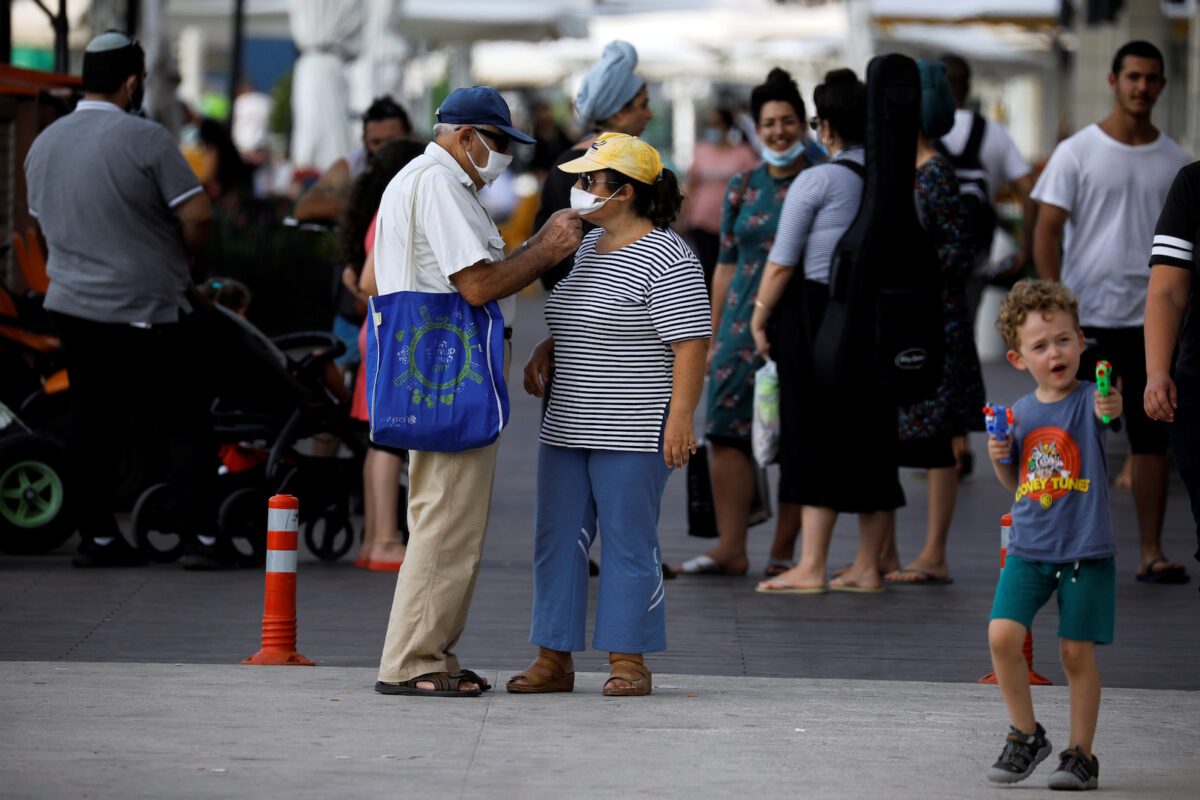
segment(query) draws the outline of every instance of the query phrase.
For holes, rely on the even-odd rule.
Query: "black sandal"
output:
[[[481,695],[483,690],[479,688],[473,689],[459,689],[460,684],[468,682],[473,683],[477,681],[464,676],[464,673],[432,672],[398,683],[378,681],[375,685],[375,691],[382,694],[397,695],[444,697],[472,697]],[[416,685],[422,682],[429,682],[434,685],[434,689],[421,689]]]
[[[480,688],[481,692],[485,692],[490,691],[493,687],[487,680],[471,670],[467,669],[462,669],[458,672],[450,675],[451,678],[456,678],[463,682],[474,683]]]

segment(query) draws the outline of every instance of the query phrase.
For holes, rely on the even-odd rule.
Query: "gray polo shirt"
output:
[[[25,161],[29,211],[37,218],[48,245],[47,272],[51,282],[44,304],[47,309],[100,322],[152,324],[177,321],[180,309],[188,307],[183,294],[189,282],[188,258],[175,209],[203,188],[164,126],[136,117],[107,102],[84,100],[74,111],[50,125],[36,138]]]

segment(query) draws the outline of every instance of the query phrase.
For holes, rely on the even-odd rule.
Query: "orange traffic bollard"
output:
[[[1027,631],[1023,649],[1029,672],[1029,685],[1052,685],[1052,682],[1035,671],[1033,667],[1033,643],[1031,631]],[[1007,551],[1012,524],[1011,514],[1006,514],[1002,516],[1001,531],[1001,556],[1000,561],[1002,571],[1005,565]],[[993,671],[977,681],[982,684],[997,684],[997,678]]]
[[[287,665],[315,665],[312,661],[296,652],[296,577],[299,499],[289,495],[276,495],[269,500],[264,612],[262,627],[262,649],[254,655],[244,660],[242,664]]]

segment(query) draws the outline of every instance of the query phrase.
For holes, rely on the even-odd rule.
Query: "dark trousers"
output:
[[[129,325],[97,322],[57,312],[49,312],[63,347],[70,385],[71,411],[68,434],[72,504],[81,535],[86,539],[120,535],[115,518],[118,465],[121,451],[129,452],[128,442],[145,442],[149,445],[135,449],[136,457],[151,460],[150,483],[166,480],[176,488],[177,517],[183,533],[213,535],[216,531],[212,486],[217,466],[209,419],[211,372],[207,367],[207,358],[190,325],[184,322],[159,325],[146,329]]]
[[[1175,421],[1165,426],[1175,460],[1188,492],[1193,516],[1196,526],[1197,542],[1196,559],[1200,561],[1200,375],[1177,373],[1175,379],[1177,390],[1178,403],[1175,413]]]

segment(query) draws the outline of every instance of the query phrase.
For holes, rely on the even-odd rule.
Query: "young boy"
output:
[[[1012,783],[1025,779],[1052,750],[1043,728],[1035,719],[1022,645],[1037,611],[1058,591],[1060,655],[1069,683],[1071,745],[1060,754],[1060,765],[1048,780],[1052,789],[1095,789],[1098,783],[1098,761],[1091,751],[1098,714],[1101,689],[1094,645],[1112,643],[1115,613],[1115,547],[1108,506],[1104,414],[1115,420],[1122,412],[1122,398],[1114,389],[1102,398],[1095,384],[1076,379],[1084,344],[1076,299],[1062,283],[1028,279],[1017,284],[1004,301],[997,325],[1010,349],[1006,357],[1017,369],[1030,371],[1038,387],[1013,405],[1014,425],[1008,440],[989,439],[988,452],[999,480],[1016,495],[1012,510],[1013,524],[1006,561],[997,587],[989,627],[989,640],[995,672],[1012,724],[1003,752],[986,776],[993,782]]]

